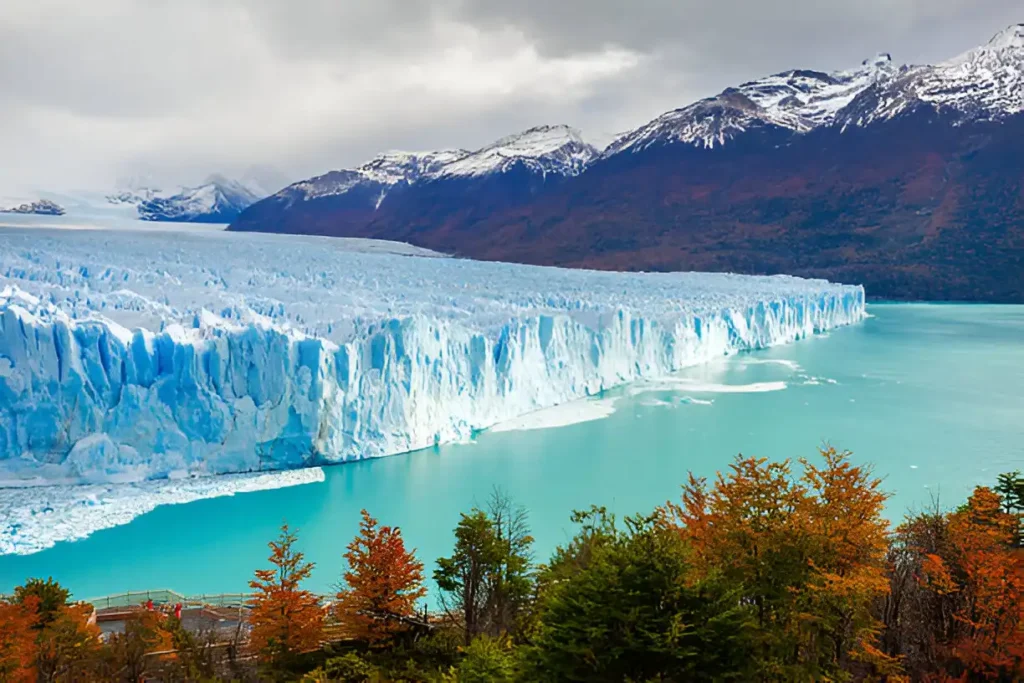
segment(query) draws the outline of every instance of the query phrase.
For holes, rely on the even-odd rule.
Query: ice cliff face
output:
[[[724,274],[633,274],[581,271],[366,252],[361,245],[336,240],[232,234],[139,234],[130,240],[113,233],[0,231],[0,483],[137,481],[186,474],[285,469],[392,454],[466,437],[474,430],[643,377],[653,377],[727,353],[792,341],[864,317],[864,289],[790,277],[749,277]]]

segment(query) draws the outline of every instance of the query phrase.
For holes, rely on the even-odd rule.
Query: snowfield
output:
[[[865,317],[864,289],[784,276],[752,277],[723,274],[633,274],[568,270],[450,259],[403,245],[355,240],[211,232],[62,231],[38,229],[0,229],[0,486],[96,484],[300,468],[393,454],[466,438],[476,430],[642,378],[656,378],[718,356],[788,342]]]

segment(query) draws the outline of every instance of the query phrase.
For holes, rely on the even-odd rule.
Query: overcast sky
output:
[[[849,67],[878,52],[890,52],[897,63],[926,63],[945,59],[985,41],[1008,24],[1024,21],[1021,0],[0,0],[0,190],[108,188],[121,176],[149,174],[160,183],[194,183],[214,171],[237,175],[252,165],[274,166],[295,179],[359,163],[384,150],[480,146],[506,134],[542,123],[569,123],[597,145],[664,112],[751,78],[794,67],[828,70]]]

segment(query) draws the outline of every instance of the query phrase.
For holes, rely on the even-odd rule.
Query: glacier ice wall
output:
[[[366,242],[227,233],[186,234],[0,230],[0,485],[127,481],[203,474],[288,469],[398,453],[463,438],[475,430],[641,378],[657,377],[720,355],[787,342],[861,319],[866,313],[863,288],[783,276],[761,277],[699,273],[633,274],[569,270],[414,256]]]

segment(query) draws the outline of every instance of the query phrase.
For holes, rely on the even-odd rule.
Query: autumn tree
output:
[[[126,619],[123,632],[110,635],[102,654],[102,675],[97,679],[104,680],[143,681],[161,666],[161,661],[155,654],[169,651],[171,647],[171,638],[166,621],[166,616],[154,610],[146,609],[140,606]]]
[[[101,648],[100,629],[89,620],[93,610],[91,606],[83,604],[61,606],[39,633],[37,639],[37,658],[38,680],[47,683],[72,680],[85,680],[95,662]]]
[[[898,665],[875,646],[881,625],[871,612],[871,606],[889,590],[885,578],[886,522],[881,515],[886,496],[869,470],[851,464],[850,453],[823,448],[820,466],[801,459],[803,475],[794,478],[790,462],[738,457],[727,474],[719,474],[713,486],[691,475],[680,504],[670,503],[665,510],[665,521],[675,528],[693,550],[694,562],[702,576],[720,573],[733,585],[743,585],[741,602],[752,607],[756,626],[758,677],[763,680],[846,679],[857,666],[880,673],[893,672]]]
[[[387,641],[409,628],[409,620],[414,616],[417,602],[427,594],[423,584],[423,564],[417,561],[412,551],[407,551],[399,527],[378,526],[378,521],[363,509],[359,535],[348,545],[345,557],[348,569],[344,575],[344,588],[339,591],[337,616],[351,636],[374,645]]]
[[[250,643],[264,665],[273,671],[280,671],[290,666],[297,654],[315,649],[319,645],[323,624],[323,613],[316,595],[299,587],[311,573],[315,564],[304,561],[304,554],[295,550],[296,535],[284,523],[278,539],[268,544],[272,552],[268,559],[273,568],[256,570],[255,577],[249,585],[256,592],[251,602],[250,622],[251,626]]]
[[[874,477],[870,469],[853,465],[849,459],[850,453],[827,448],[821,450],[822,466],[801,458],[804,471],[801,481],[808,489],[804,524],[808,533],[811,554],[808,560],[812,571],[807,592],[803,597],[804,625],[822,662],[822,669],[827,672],[857,670],[856,662],[867,665],[873,674],[898,672],[898,663],[878,650],[879,636],[884,624],[876,618],[874,606],[889,590],[885,560],[888,547],[889,526],[883,515],[887,494],[881,490],[881,480]]]
[[[1017,519],[1006,512],[1000,496],[990,489],[979,486],[965,505],[950,513],[934,511],[913,516],[898,528],[893,541],[891,568],[892,591],[885,612],[887,650],[905,657],[908,670],[929,680],[995,681],[1024,679],[1024,557],[1012,547]]]
[[[23,585],[16,587],[14,593],[15,601],[23,605],[35,606],[36,656],[35,663],[39,681],[45,682],[84,677],[100,647],[100,630],[89,621],[93,611],[92,606],[70,604],[70,592],[51,578],[45,579],[29,579]]]
[[[22,601],[8,601],[0,599],[0,681],[12,683],[33,683],[36,679],[35,661],[36,653],[36,627],[38,616],[38,597],[30,596]]]
[[[41,630],[51,623],[68,603],[70,599],[70,592],[50,577],[45,580],[36,578],[28,579],[25,584],[15,588],[14,597],[17,602],[24,603],[27,598],[34,596],[38,605],[38,617],[35,628]]]

